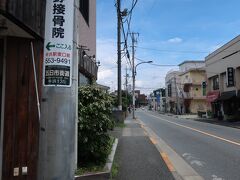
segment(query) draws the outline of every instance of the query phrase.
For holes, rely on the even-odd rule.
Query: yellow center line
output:
[[[208,136],[224,141],[235,145],[240,146],[240,143],[238,142],[237,142],[223,138],[223,137],[218,136],[202,131],[188,126],[182,125],[178,123],[173,122],[165,119],[163,119],[159,117],[149,114],[149,115],[159,119],[166,122],[173,124],[177,126],[183,127],[184,128],[189,129],[193,131],[195,131]]]

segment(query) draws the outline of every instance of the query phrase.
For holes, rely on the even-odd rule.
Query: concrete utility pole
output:
[[[122,110],[122,96],[121,79],[121,0],[117,0],[117,51],[118,59],[117,57],[118,73],[118,109],[121,110]]]
[[[126,96],[126,100],[128,96],[128,88],[127,90],[128,86],[128,76],[129,76],[127,72],[127,68],[126,66],[126,71],[125,84]]]
[[[65,180],[74,180],[75,162],[75,140],[77,113],[78,80],[78,56],[77,43],[73,41],[76,37],[76,23],[74,23],[75,18],[74,13],[74,0],[69,0],[68,2],[62,1],[66,8],[66,13],[64,14],[65,22],[69,24],[64,24],[65,32],[64,41],[60,38],[52,38],[51,30],[45,30],[44,60],[43,83],[41,106],[41,111],[39,147],[38,172],[38,180],[48,180],[52,179]],[[66,50],[62,53],[69,52],[69,65],[61,64],[60,63],[56,64],[46,63],[45,58],[46,60],[51,52],[61,52],[62,50],[55,47],[48,48],[49,42],[54,43],[63,42],[69,45],[71,49]],[[47,0],[46,3],[46,19],[45,28],[48,29],[52,27],[52,16],[54,16],[52,9],[54,5],[53,1]],[[66,73],[65,79],[61,79],[60,71]],[[49,71],[57,71],[57,73],[48,77]]]
[[[132,93],[133,113],[133,119],[135,119],[135,77],[136,73],[135,66],[135,42],[137,42],[135,36],[137,34],[138,36],[138,33],[134,33],[135,32],[131,33],[132,41],[132,78],[133,82]]]

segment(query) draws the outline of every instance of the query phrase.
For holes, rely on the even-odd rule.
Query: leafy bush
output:
[[[78,97],[79,95],[78,114],[79,117],[78,122],[78,166],[84,166],[88,164],[100,164],[104,163],[111,149],[110,137],[107,133],[107,131],[113,128],[113,122],[110,118],[112,106],[112,100],[111,96],[100,89],[94,85],[89,86],[84,86],[79,88]]]
[[[128,92],[127,94],[127,98],[126,96],[126,92],[124,91],[122,91],[122,109],[123,111],[127,111],[127,107],[131,104],[132,104],[132,97]],[[114,107],[118,107],[118,100],[117,96],[113,95],[112,97],[113,99],[113,103]]]

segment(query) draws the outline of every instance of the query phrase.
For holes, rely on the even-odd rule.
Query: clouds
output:
[[[114,74],[113,70],[109,69],[104,69],[106,70],[102,70],[98,71],[98,79],[99,81],[103,81],[108,78],[112,77]]]
[[[130,32],[137,32],[141,34],[136,45],[136,52],[135,57],[146,61],[153,60],[154,64],[178,64],[185,60],[204,59],[207,55],[240,33],[240,22],[237,14],[240,1],[234,0],[231,5],[228,1],[221,1],[216,8],[216,1],[174,0],[150,0],[146,3],[145,1],[139,1],[133,11]],[[117,90],[117,36],[116,32],[117,28],[116,8],[114,6],[114,1],[107,0],[105,1],[97,1],[97,60],[100,60],[101,64],[98,75],[98,82],[108,86],[113,90]],[[143,92],[148,93],[155,89],[164,86],[166,73],[174,67],[163,67],[144,64],[138,67],[136,80],[136,86]],[[122,85],[124,82],[125,68],[126,61],[124,57],[122,60]],[[126,0],[122,2],[122,9],[131,7],[131,1]],[[141,62],[136,60],[135,64]],[[131,77],[128,81],[131,82]],[[130,43],[129,50],[131,50]],[[131,75],[130,71],[127,72]]]
[[[172,38],[168,40],[167,41],[167,42],[172,43],[180,43],[184,40],[178,37],[174,37],[176,38]]]

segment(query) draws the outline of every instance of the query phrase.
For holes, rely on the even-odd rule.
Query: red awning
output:
[[[208,102],[210,103],[216,100],[219,96],[220,92],[218,91],[211,91],[209,92],[208,92],[206,97]]]

